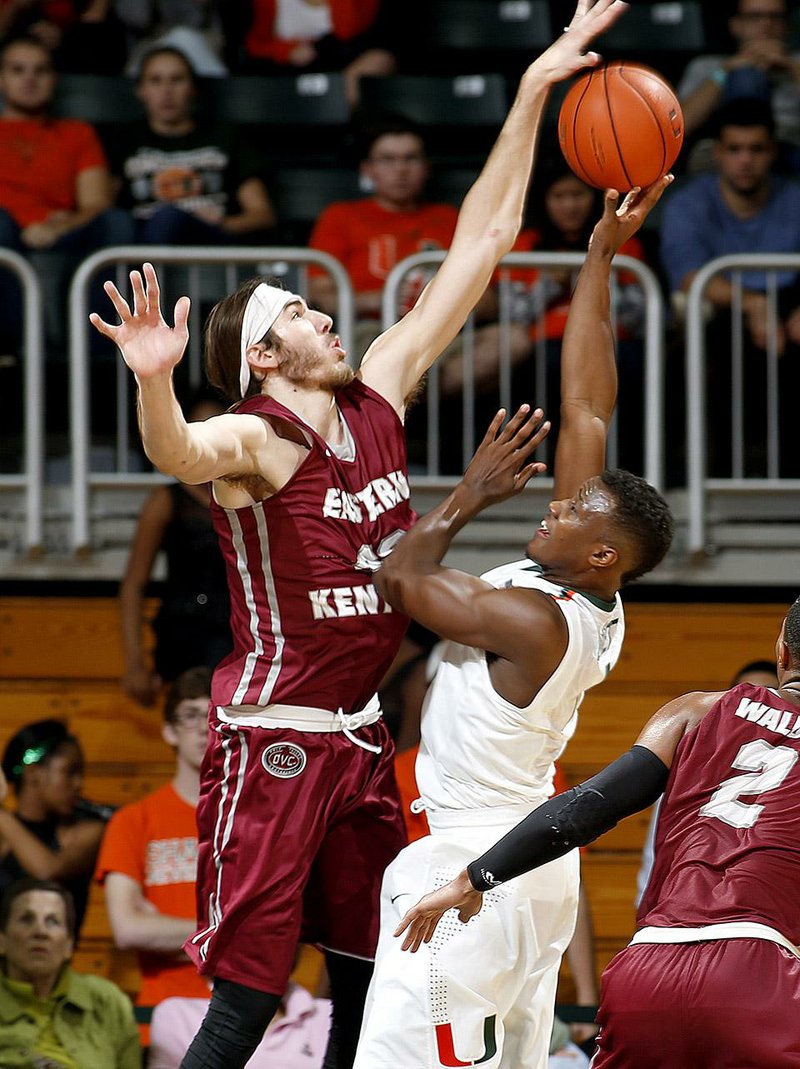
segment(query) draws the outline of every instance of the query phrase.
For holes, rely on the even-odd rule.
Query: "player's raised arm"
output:
[[[636,233],[673,177],[669,174],[642,193],[635,188],[619,204],[619,194],[611,189],[605,196],[603,216],[594,229],[572,299],[562,342],[561,363],[561,418],[554,465],[554,497],[559,500],[572,497],[586,480],[601,473],[605,467],[606,444],[617,395],[617,377],[615,347],[610,311],[610,283],[612,260],[619,248]]]
[[[201,483],[231,475],[264,474],[264,452],[279,441],[266,422],[257,417],[217,416],[201,423],[187,423],[174,394],[172,379],[174,369],[181,360],[188,341],[189,297],[181,297],[176,304],[173,328],[167,324],[161,312],[159,284],[155,270],[148,262],[142,272],[132,270],[133,309],[110,281],[104,287],[121,321],[119,325],[108,324],[95,312],[89,317],[95,328],[118,346],[127,365],[135,373],[138,389],[138,411],[141,434],[146,454],[158,469],[187,483]]]
[[[511,249],[519,230],[543,112],[553,85],[577,72],[597,65],[600,57],[589,49],[593,40],[616,22],[628,6],[623,0],[580,0],[568,29],[524,73],[513,105],[483,171],[464,200],[449,253],[438,272],[408,315],[373,342],[362,364],[362,378],[403,413],[406,396],[459,330],[488,284],[500,258]]]
[[[544,465],[528,459],[550,430],[540,409],[532,412],[525,405],[503,426],[504,410],[497,413],[461,481],[447,498],[406,532],[375,575],[375,586],[387,602],[443,637],[493,652],[504,658],[530,662],[530,633],[540,634],[543,648],[552,643],[555,664],[563,653],[566,637],[560,614],[548,598],[523,590],[498,590],[478,577],[441,565],[454,537],[468,522],[489,505],[516,495]],[[542,651],[542,661],[548,661],[547,650]],[[546,668],[545,679],[552,670],[552,666]]]
[[[484,892],[591,842],[612,828],[622,819],[650,806],[663,792],[678,745],[686,733],[694,728],[720,697],[720,693],[691,693],[667,703],[648,721],[631,749],[591,779],[550,799],[534,811],[481,856],[470,864],[450,883],[424,897],[404,916],[395,932],[396,936],[405,935],[402,949],[416,951],[423,942],[429,942],[443,914],[450,908],[457,908],[459,919],[466,922],[480,910]]]

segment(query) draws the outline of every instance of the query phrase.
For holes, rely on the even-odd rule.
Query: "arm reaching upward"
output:
[[[525,72],[513,105],[483,171],[463,202],[450,250],[438,272],[410,312],[374,342],[362,363],[362,378],[402,414],[407,396],[427,369],[454,337],[485,289],[500,258],[512,248],[520,226],[542,118],[552,86],[579,71],[596,65],[601,57],[588,49],[594,39],[615,23],[629,6],[621,0],[579,0],[571,25]]]
[[[494,686],[506,699],[520,706],[529,703],[563,656],[568,640],[563,616],[551,597],[527,589],[497,589],[484,580],[441,564],[458,530],[489,505],[519,494],[533,475],[544,470],[544,464],[528,462],[528,458],[549,431],[549,423],[541,423],[542,412],[524,406],[502,427],[505,411],[497,413],[465,474],[451,494],[404,535],[375,576],[375,586],[384,599],[442,637],[497,654],[491,669]],[[536,634],[536,657],[531,656],[531,635]]]
[[[133,309],[111,281],[104,286],[121,321],[119,325],[107,324],[96,312],[89,316],[94,327],[116,345],[137,379],[140,432],[147,457],[163,472],[190,484],[207,482],[231,476],[261,475],[275,491],[288,479],[297,463],[296,451],[276,435],[268,423],[256,416],[216,416],[200,423],[187,423],[175,396],[172,380],[173,371],[182,358],[188,341],[189,297],[181,297],[175,307],[173,328],[163,318],[160,305],[160,288],[154,266],[146,262],[142,272],[132,271],[130,276],[133,293]]]
[[[594,229],[571,302],[562,344],[561,363],[561,420],[554,466],[554,497],[559,500],[573,496],[581,484],[604,469],[607,436],[617,396],[617,377],[614,340],[610,312],[610,278],[613,257],[622,245],[638,230],[673,178],[668,174],[643,193],[638,188],[632,189],[618,208],[619,195],[614,189],[606,192],[603,216]]]

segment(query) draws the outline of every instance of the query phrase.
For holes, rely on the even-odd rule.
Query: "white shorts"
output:
[[[559,965],[574,930],[579,886],[579,859],[577,851],[485,894],[481,912],[464,926],[453,909],[441,919],[432,942],[411,955],[392,934],[402,916],[422,895],[450,881],[469,862],[510,829],[505,827],[450,828],[417,841],[402,851],[384,874],[381,898],[381,927],[374,975],[369,991],[354,1069],[440,1069],[444,1066],[481,1065],[488,1069],[546,1069]]]

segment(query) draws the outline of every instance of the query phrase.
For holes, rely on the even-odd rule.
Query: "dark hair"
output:
[[[427,148],[425,137],[421,127],[413,120],[399,113],[382,113],[369,116],[363,123],[357,135],[358,157],[360,161],[367,160],[376,142],[382,137],[397,135],[411,135],[419,139],[426,156]]]
[[[661,494],[644,479],[622,469],[606,469],[600,476],[601,481],[613,494],[615,501],[611,522],[631,541],[634,554],[632,565],[622,575],[621,580],[623,584],[630,582],[649,572],[659,564],[669,549],[673,538],[674,522],[669,506]]]
[[[212,672],[207,666],[198,666],[186,670],[182,673],[171,683],[166,696],[163,714],[165,722],[174,724],[177,707],[182,701],[209,697],[211,688]]]
[[[80,746],[78,739],[70,733],[65,722],[57,719],[48,719],[31,723],[20,729],[7,743],[2,760],[2,769],[8,781],[17,789],[21,782],[26,767],[44,763],[68,745]]]
[[[724,104],[714,113],[712,121],[715,139],[719,140],[725,128],[730,126],[743,127],[750,127],[757,126],[766,128],[771,138],[775,137],[775,121],[771,106],[768,101],[753,97],[742,97],[731,100]]]
[[[175,57],[181,60],[184,64],[194,87],[197,88],[198,80],[197,72],[190,58],[181,49],[167,45],[161,45],[152,48],[145,52],[140,61],[137,77],[137,84],[140,84],[143,78],[146,67],[152,59],[162,55],[167,55]]]
[[[36,48],[46,56],[52,69],[54,69],[53,54],[37,37],[29,33],[21,33],[6,39],[0,46],[0,68],[4,64],[8,51],[18,45],[23,45]]]
[[[34,891],[44,891],[58,894],[64,903],[66,925],[70,936],[74,937],[76,929],[76,914],[74,900],[70,891],[55,881],[42,880],[32,877],[23,877],[12,884],[5,890],[0,901],[0,931],[6,932],[13,904],[21,895]]]
[[[735,685],[745,675],[756,672],[761,672],[770,674],[776,676],[776,667],[775,662],[764,659],[759,659],[747,663],[740,667],[734,675],[731,685]]]
[[[263,283],[280,288],[284,288],[279,280],[264,276],[256,276],[242,283],[237,290],[223,298],[212,309],[205,324],[205,369],[208,382],[234,406],[242,400],[240,393],[241,335],[245,310],[250,297],[259,284]],[[274,350],[280,350],[279,341],[271,329],[261,341]],[[261,384],[252,374],[246,397],[259,394]]]
[[[794,662],[800,665],[800,597],[794,601],[789,610],[786,617],[784,629],[784,641]]]
[[[560,152],[554,149],[545,159],[543,164],[535,170],[526,204],[525,226],[535,228],[539,233],[539,242],[537,247],[541,249],[564,249],[568,244],[563,233],[555,226],[547,210],[546,198],[553,185],[567,177],[584,185],[592,197],[592,204],[582,230],[570,247],[581,251],[585,250],[598,217],[602,214],[603,202],[602,192],[589,186],[573,172]]]

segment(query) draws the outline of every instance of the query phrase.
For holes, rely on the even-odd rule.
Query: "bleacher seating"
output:
[[[364,114],[399,113],[417,122],[427,134],[433,154],[438,158],[456,159],[462,167],[482,164],[506,116],[509,104],[506,82],[502,75],[489,73],[460,75],[449,77],[418,75],[399,75],[389,78],[363,78],[360,83]]]
[[[142,709],[124,696],[117,685],[122,668],[115,600],[108,598],[5,598],[0,598],[0,716],[5,740],[25,722],[49,716],[65,716],[84,746],[88,764],[84,792],[90,798],[118,805],[138,798],[167,780],[173,768],[170,751],[160,738],[160,711]],[[588,694],[581,710],[579,728],[561,763],[569,784],[579,782],[616,757],[634,741],[642,724],[665,700],[685,691],[723,689],[740,665],[756,657],[770,657],[785,606],[768,605],[672,605],[631,603],[628,607],[628,632],[620,661],[608,681]],[[631,817],[584,853],[583,867],[592,902],[596,932],[596,959],[599,970],[627,941],[633,929],[635,881],[648,814]],[[101,892],[93,890],[77,966],[110,975],[129,991],[137,986],[133,957],[113,949]],[[301,977],[314,986],[319,958],[307,952],[300,961]],[[571,982],[565,965],[560,1001],[572,1002]]]

